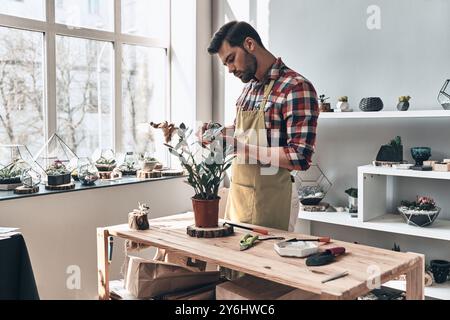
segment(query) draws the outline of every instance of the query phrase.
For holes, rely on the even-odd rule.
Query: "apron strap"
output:
[[[265,109],[266,104],[271,93],[274,85],[275,84],[275,80],[273,80],[267,85],[266,85],[263,98],[259,109],[264,111]]]

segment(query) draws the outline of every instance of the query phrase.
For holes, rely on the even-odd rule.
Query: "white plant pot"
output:
[[[336,108],[342,112],[349,112],[353,110],[350,107],[348,102],[338,102],[336,106]]]
[[[353,198],[355,197],[348,196],[348,206],[350,210],[352,207],[355,209],[359,208],[358,207],[358,198]]]

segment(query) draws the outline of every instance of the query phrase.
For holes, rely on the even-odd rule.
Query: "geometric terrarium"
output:
[[[0,189],[5,190],[12,190],[21,185],[21,178],[22,174],[25,170],[37,167],[33,161],[33,158],[27,147],[23,145],[0,145],[0,158],[1,162],[0,169]]]
[[[330,189],[332,185],[329,180],[323,172],[318,165],[311,165],[307,171],[300,171],[296,174],[295,178],[299,187],[298,188],[298,194],[300,202],[304,205],[309,206],[314,206],[319,204],[325,197],[327,193]]]
[[[446,80],[442,88],[439,93],[438,97],[438,101],[445,110],[450,110],[450,79],[448,80]]]
[[[54,173],[56,169],[62,172],[71,172],[76,169],[77,165],[78,157],[66,143],[55,133],[52,136],[34,158],[34,160],[38,165],[46,180],[47,176],[46,170]]]
[[[138,157],[133,153],[135,152],[127,152],[122,163],[119,167],[119,168],[124,176],[133,176],[137,174],[137,170],[139,170]]]

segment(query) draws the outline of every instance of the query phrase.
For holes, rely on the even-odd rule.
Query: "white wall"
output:
[[[386,0],[270,0],[268,5],[264,2],[248,0],[241,1],[227,0],[213,3],[213,32],[224,23],[234,19],[241,19],[251,22],[263,35],[263,41],[274,54],[283,58],[286,64],[312,81],[318,93],[324,93],[331,97],[332,106],[336,103],[339,96],[348,95],[353,108],[357,109],[361,98],[367,96],[381,96],[385,103],[385,110],[395,110],[398,95],[412,95],[411,110],[439,108],[436,97],[445,79],[450,77],[450,60],[447,55],[450,50],[449,22],[450,3],[445,0],[390,1]],[[375,120],[319,120],[317,147],[314,159],[332,182],[333,187],[325,200],[336,205],[346,205],[345,189],[357,185],[357,167],[371,162],[376,156],[379,147],[398,135],[403,138],[405,159],[412,161],[409,149],[415,146],[431,146],[434,159],[450,158],[450,127],[445,119],[379,119]],[[411,237],[398,237],[391,234],[353,229],[318,223],[313,223],[311,231],[316,234],[327,235],[340,239],[364,243],[391,249],[395,240],[404,249],[426,253],[427,260],[437,258],[450,259],[448,244],[444,242]],[[443,182],[403,179],[397,179],[394,201],[405,199],[413,200],[417,194],[433,196],[443,209],[440,218],[450,219],[449,182]],[[237,79],[228,80],[222,65],[214,63],[214,95],[215,115],[217,119],[230,121],[234,112],[231,97],[238,98],[242,86]],[[381,10],[381,30],[368,30],[367,25],[369,5],[377,5]],[[224,85],[228,81],[233,81],[235,87]]]
[[[138,206],[138,202],[147,203],[150,207],[150,218],[155,218],[190,211],[192,207],[190,198],[193,194],[192,189],[184,183],[182,177],[169,180],[103,188],[13,200],[0,201],[0,226],[20,227],[26,242],[41,299],[97,299],[97,275],[96,228],[127,223],[128,213]],[[124,255],[124,246],[122,241],[115,241],[113,253],[112,271],[111,275],[112,279],[119,279]],[[66,272],[67,268],[72,265],[79,266],[81,270],[81,290],[69,290],[65,284],[69,276]]]

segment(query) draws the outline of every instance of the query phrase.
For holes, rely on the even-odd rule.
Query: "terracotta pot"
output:
[[[195,223],[196,227],[203,228],[214,228],[218,227],[219,204],[220,198],[212,200],[200,200],[192,198],[193,207],[195,218]]]

